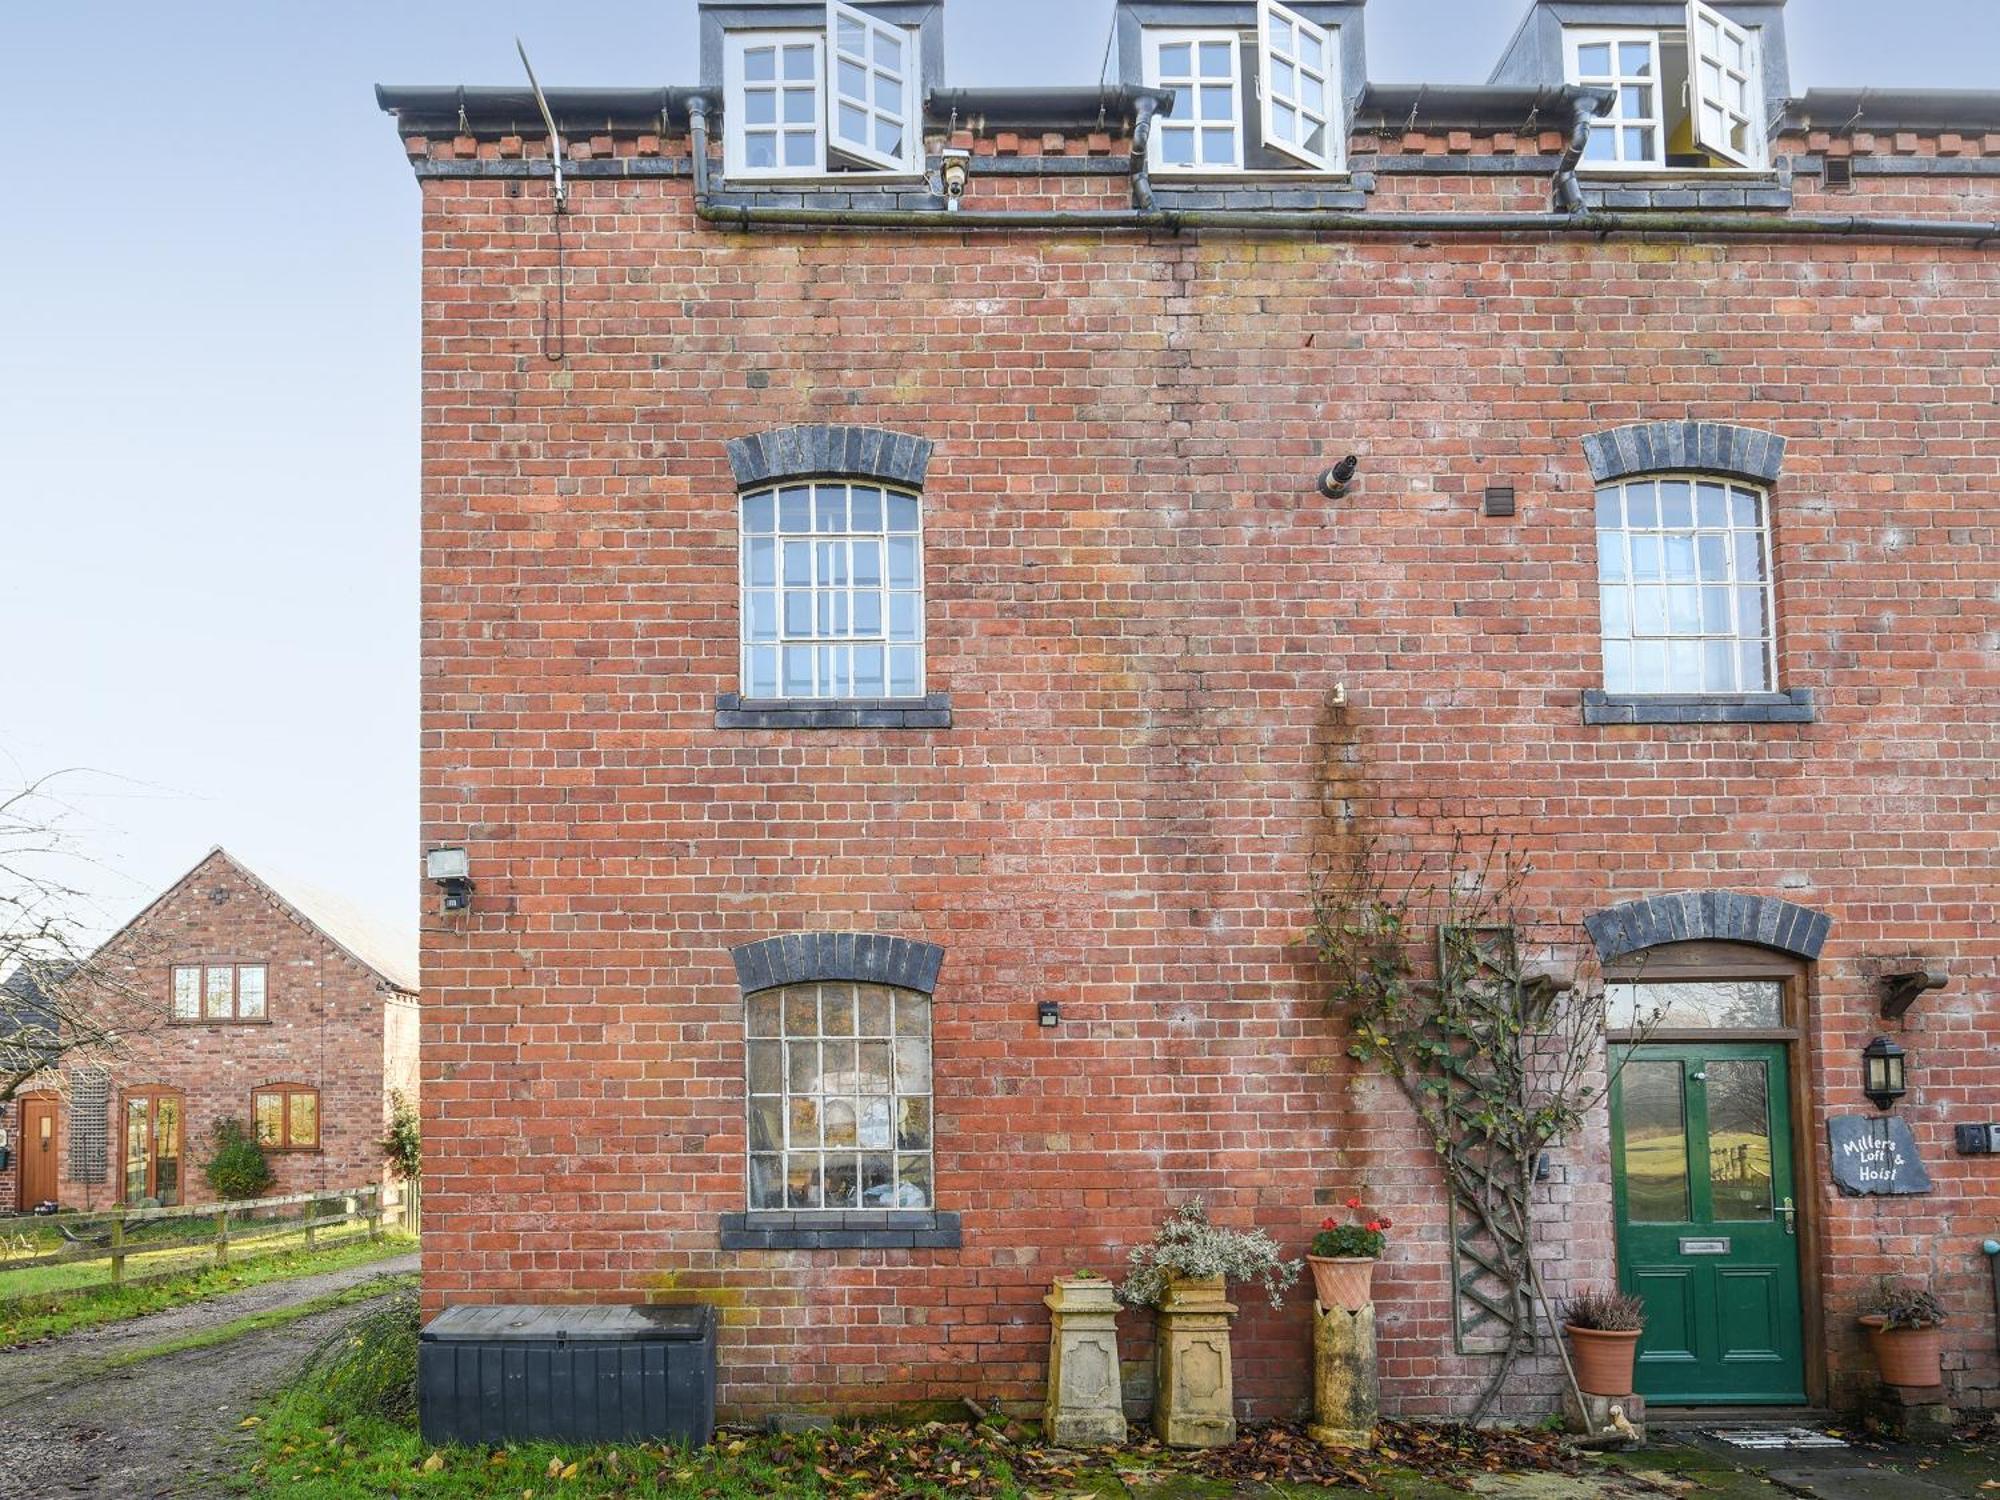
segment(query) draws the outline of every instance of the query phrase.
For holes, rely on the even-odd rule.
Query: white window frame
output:
[[[837,0],[828,0],[823,29],[731,29],[724,32],[724,176],[726,180],[794,180],[857,175],[920,175],[923,169],[922,54],[920,30],[891,25]],[[843,17],[864,26],[871,40],[877,32],[895,33],[904,50],[902,119],[904,126],[903,153],[898,157],[834,140],[841,101],[836,96],[838,26]],[[811,44],[814,58],[814,156],[810,165],[784,163],[783,89],[779,93],[779,161],[770,167],[748,165],[745,54],[755,48],[779,48],[778,70],[783,71],[783,47]],[[869,100],[869,127],[883,113]]]
[[[1184,120],[1172,114],[1155,115],[1152,128],[1154,146],[1150,153],[1150,171],[1155,175],[1167,174],[1242,173],[1246,157],[1246,118],[1240,32],[1233,30],[1162,27],[1148,27],[1143,32],[1144,80],[1147,87],[1173,89],[1177,94],[1192,95],[1189,106],[1198,113]],[[1198,117],[1200,88],[1220,86],[1213,82],[1204,83],[1198,69],[1202,44],[1227,44],[1230,57],[1229,87],[1233,110],[1229,122],[1234,142],[1232,158],[1225,162],[1202,159],[1202,120]],[[1190,75],[1175,75],[1175,82],[1166,82],[1161,65],[1161,49],[1185,43],[1190,46]],[[1168,132],[1188,131],[1194,144],[1193,162],[1176,164],[1167,162],[1160,143]]]
[[[732,30],[725,33],[724,174],[731,179],[793,178],[824,174],[827,157],[827,91],[824,35],[810,31],[792,30],[758,31]],[[812,122],[816,145],[811,166],[787,165],[784,160],[783,86],[777,86],[777,104],[779,140],[778,163],[769,167],[748,165],[746,103],[748,81],[745,76],[745,53],[770,46],[777,49],[776,69],[782,76],[784,47],[810,43],[814,58],[814,108]]]
[[[1738,478],[1694,471],[1629,475],[1595,486],[1601,672],[1604,690],[1623,697],[1778,693],[1775,569],[1771,545],[1770,489]],[[1661,485],[1684,484],[1688,488],[1689,523],[1668,525]],[[1705,648],[1711,642],[1729,643],[1729,686],[1709,684]],[[1652,521],[1639,527],[1631,522],[1630,491],[1640,487],[1652,488]],[[1687,536],[1689,579],[1673,579],[1668,538]],[[1701,487],[1722,488],[1722,525],[1703,523]],[[1660,680],[1641,677],[1639,645],[1660,643]],[[1763,629],[1754,635],[1743,630],[1743,593],[1756,592]],[[1719,538],[1724,557],[1723,573],[1712,577],[1704,567],[1704,538]],[[1742,652],[1752,644],[1758,647],[1764,682],[1745,685]],[[1735,507],[1738,493],[1752,497],[1756,507],[1756,526],[1738,526]],[[1603,496],[1615,490],[1619,498],[1619,524],[1614,529],[1601,524]],[[1689,625],[1676,626],[1674,589],[1691,591]],[[1742,551],[1745,537],[1753,537],[1762,577],[1749,579]],[[1676,682],[1675,644],[1693,661],[1693,683]],[[1640,592],[1648,588],[1658,593],[1658,615],[1641,608]],[[1725,604],[1726,628],[1708,616],[1714,602]],[[1628,662],[1622,675],[1614,665],[1614,647],[1624,648]],[[1643,560],[1637,538],[1651,542]],[[1709,597],[1717,590],[1727,592],[1720,602]],[[1643,628],[1654,618],[1659,628]]]
[[[1687,17],[1690,111],[1694,139],[1699,148],[1738,166],[1757,170],[1765,165],[1766,144],[1763,119],[1761,37],[1757,29],[1741,26],[1699,0],[1689,0]],[[1744,108],[1734,109],[1724,96],[1710,98],[1711,89],[1704,87],[1704,73],[1712,67],[1720,90],[1740,89]],[[1729,140],[1732,128],[1741,128],[1747,148],[1739,150]],[[1733,44],[1740,51],[1742,62],[1739,68],[1723,49]],[[1710,131],[1710,113],[1716,116],[1715,130]]]
[[[1662,33],[1657,29],[1572,28],[1564,28],[1566,78],[1573,85],[1610,87],[1615,96],[1610,113],[1594,117],[1589,128],[1593,139],[1601,131],[1610,133],[1614,154],[1611,159],[1593,159],[1587,153],[1578,165],[1584,171],[1624,171],[1665,168],[1668,126],[1663,61]],[[1623,74],[1620,62],[1622,44],[1644,43],[1649,49],[1653,74],[1649,79]],[[1609,47],[1613,70],[1611,74],[1584,76],[1581,66],[1581,48],[1601,44]],[[1627,85],[1649,85],[1653,95],[1653,112],[1649,115],[1625,115],[1624,92]],[[1650,126],[1653,132],[1652,153],[1644,158],[1625,156],[1627,128]]]
[[[922,701],[927,689],[927,623],[923,494],[918,490],[870,479],[786,480],[743,491],[739,496],[739,693],[744,700],[836,703],[887,701],[902,703]],[[841,491],[845,498],[848,526],[840,531],[784,531],[782,518],[785,493],[805,489],[817,523],[819,491]],[[846,581],[822,580],[821,544],[848,544],[881,541],[880,583],[869,591],[853,581],[852,545],[846,545]],[[810,579],[801,591],[809,596],[813,628],[806,632],[790,631],[786,622],[785,544],[789,541],[809,546]],[[882,690],[878,695],[839,690],[821,679],[827,654],[838,671],[844,656],[846,681],[853,681],[856,648],[882,650]],[[821,631],[821,596],[843,600],[850,627],[855,617],[855,598],[866,591],[880,595],[880,629],[871,633],[841,632],[839,606],[831,605],[834,629]],[[855,489],[878,491],[882,497],[881,526],[873,531],[856,531],[851,517]],[[787,691],[784,671],[786,647],[809,651],[813,670],[811,690],[803,693]],[[914,539],[913,587],[894,586],[891,570],[892,539],[905,536]],[[753,542],[763,538],[774,542],[773,584],[754,581]],[[914,690],[896,692],[891,652],[915,650]],[[890,499],[912,500],[917,510],[915,532],[892,531],[889,522]],[[914,640],[894,636],[895,598],[914,595]],[[774,692],[756,691],[755,650],[775,650]],[[774,636],[756,638],[755,594],[774,595]],[[772,506],[772,528],[753,532],[747,522],[750,502],[768,496]]]
[[[920,33],[882,21],[840,0],[828,0],[826,25],[825,108],[826,145],[830,160],[836,155],[875,169],[900,172],[917,171],[923,136],[919,94],[921,68]],[[902,52],[900,111],[893,114],[880,106],[876,86],[889,70],[877,60],[874,43],[883,36],[894,40]],[[879,122],[890,118],[901,124],[902,150],[898,153],[882,152],[868,139],[857,142],[843,136],[839,128],[844,107],[861,111],[864,133],[870,137]],[[864,91],[859,97],[841,92],[842,63],[860,67],[864,77]],[[865,52],[857,57],[841,47],[842,24],[860,28]]]
[[[1261,143],[1268,149],[1289,156],[1313,170],[1332,172],[1344,171],[1346,142],[1339,28],[1323,28],[1276,0],[1258,0],[1258,42]],[[1275,22],[1291,27],[1294,36],[1310,36],[1320,43],[1323,61],[1317,99],[1303,84],[1310,73],[1295,51],[1284,51],[1274,39]],[[1279,108],[1288,108],[1296,115],[1323,118],[1328,149],[1316,153],[1301,143],[1279,139],[1276,117]],[[1290,95],[1278,89],[1276,66],[1281,63],[1290,68],[1299,85]]]

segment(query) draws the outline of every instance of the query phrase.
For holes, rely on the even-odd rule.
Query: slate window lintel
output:
[[[720,1245],[725,1250],[961,1249],[960,1215],[954,1212],[898,1210],[844,1210],[840,1211],[754,1211],[722,1214],[719,1221]]]
[[[1796,689],[1782,693],[1712,694],[1614,694],[1599,690],[1586,690],[1582,697],[1584,723],[1601,725],[1730,723],[1751,724],[1812,723],[1817,717],[1810,690]]]
[[[952,727],[950,694],[934,693],[918,698],[849,700],[831,699],[749,699],[727,692],[717,697],[715,726],[720,729],[935,729]]]

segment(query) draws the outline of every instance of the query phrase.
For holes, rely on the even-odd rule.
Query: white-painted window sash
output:
[[[1322,28],[1276,0],[1259,0],[1258,23],[1262,140],[1267,147],[1319,171],[1338,171],[1344,168],[1346,136],[1337,29]],[[1315,123],[1319,128],[1323,146],[1316,150],[1309,144]],[[1319,60],[1315,67],[1311,52],[1316,45]]]
[[[1592,119],[1590,140],[1610,140],[1611,155],[1596,155],[1587,147],[1580,165],[1583,170],[1615,170],[1665,167],[1667,126],[1661,35],[1656,29],[1576,28],[1564,30],[1566,76],[1572,85],[1609,87],[1616,95],[1610,112]],[[1650,74],[1626,73],[1622,62],[1624,46],[1642,45],[1648,49]],[[1584,72],[1582,57],[1585,49],[1600,45],[1608,48],[1609,70]],[[1633,89],[1646,89],[1650,95],[1650,111],[1628,109]],[[1651,130],[1650,151],[1633,150],[1631,131]]]
[[[1175,112],[1154,117],[1151,170],[1155,173],[1241,172],[1244,162],[1244,133],[1240,36],[1237,31],[1149,28],[1144,32],[1144,80],[1147,86],[1172,90],[1176,96]],[[1203,46],[1227,47],[1228,76],[1201,74]],[[1227,91],[1228,117],[1202,118],[1204,95]],[[1166,72],[1162,56],[1183,44],[1190,50],[1186,71]],[[1217,136],[1227,128],[1231,148],[1226,156],[1208,154]],[[1184,143],[1186,160],[1176,160]]]
[[[1758,168],[1764,164],[1764,152],[1760,38],[1756,32],[1732,21],[1700,0],[1687,0],[1690,105],[1695,143],[1717,157],[1743,167]]]
[[[918,38],[914,32],[884,22],[839,0],[826,0],[826,30],[828,54],[827,137],[830,151],[860,165],[895,171],[916,169],[921,134],[918,106]]]
[[[816,176],[826,172],[824,38],[811,30],[784,31],[732,31],[725,33],[724,174],[730,179]],[[802,56],[802,48],[810,51],[811,76],[786,77],[788,63]],[[750,60],[768,51],[772,57],[773,77],[766,79]],[[752,149],[752,139],[771,143],[772,160],[764,161]]]

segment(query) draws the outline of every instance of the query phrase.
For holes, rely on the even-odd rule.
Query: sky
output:
[[[695,0],[430,0],[67,2],[0,7],[0,51],[8,81],[8,166],[0,208],[0,789],[74,767],[60,783],[94,923],[108,931],[220,843],[274,878],[292,874],[411,928],[421,896],[417,819],[418,197],[373,83],[517,83],[517,33],[546,85],[695,83]],[[1989,0],[1792,0],[1787,12],[1794,85],[2000,87],[2000,30]],[[947,81],[964,84],[1094,83],[1110,28],[1111,0],[948,0]],[[1526,0],[1374,0],[1367,11],[1370,76],[1385,83],[1482,81],[1526,8]]]

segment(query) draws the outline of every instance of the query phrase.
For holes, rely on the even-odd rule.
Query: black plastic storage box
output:
[[[446,1308],[421,1333],[419,1377],[422,1436],[429,1443],[475,1445],[528,1441],[585,1443],[671,1439],[700,1447],[713,1436],[716,1375],[715,1311],[708,1306],[523,1305],[460,1305]]]

